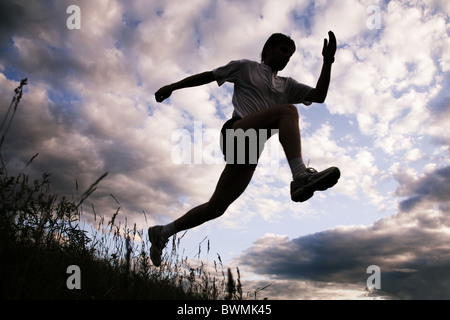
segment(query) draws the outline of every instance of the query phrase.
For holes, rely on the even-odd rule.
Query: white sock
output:
[[[172,236],[177,233],[177,230],[175,226],[174,222],[171,223],[164,226],[163,227],[161,231],[162,236],[168,239]]]
[[[304,163],[302,158],[300,157],[296,158],[295,158],[290,161],[289,162],[289,166],[290,166],[293,178],[296,179],[294,178],[300,174],[300,173],[306,169],[306,165]]]

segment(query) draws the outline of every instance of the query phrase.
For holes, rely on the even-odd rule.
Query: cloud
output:
[[[412,179],[406,179],[408,183],[403,186],[401,193],[403,195],[410,195],[409,198],[400,202],[400,209],[403,211],[407,211],[411,210],[422,203],[446,203],[450,202],[450,167],[446,167],[427,174],[426,174],[418,179],[410,180]]]
[[[450,257],[450,236],[448,215],[450,206],[450,166],[432,171],[411,184],[404,179],[405,187],[401,194],[409,198],[400,202],[400,210],[397,214],[378,220],[371,226],[341,226],[328,230],[290,240],[286,236],[267,235],[259,239],[237,259],[237,264],[251,269],[254,273],[267,276],[275,282],[279,280],[312,281],[320,283],[335,283],[338,288],[347,288],[343,284],[351,286],[359,285],[360,291],[364,290],[368,276],[366,272],[368,265],[378,265],[381,270],[381,285],[382,293],[394,298],[429,299],[448,299],[450,295],[449,283]]]
[[[440,57],[448,45],[447,22],[442,10],[424,10],[422,6],[393,1],[385,5],[381,5],[382,28],[378,30],[366,30],[351,34],[340,42],[341,48],[337,54],[337,62],[333,70],[333,80],[327,106],[332,113],[354,115],[358,121],[360,132],[374,138],[375,146],[392,156],[399,151],[413,148],[411,137],[420,136],[426,132],[430,115],[424,107],[442,85],[448,88],[448,78],[445,74],[447,68]],[[435,2],[433,7],[438,8],[446,5]]]
[[[110,192],[117,197],[123,206],[132,212],[146,211],[153,221],[178,214],[183,204],[182,198],[205,199],[209,189],[191,190],[183,181],[187,179],[199,185],[206,185],[212,172],[219,167],[207,167],[193,177],[193,171],[174,164],[171,158],[172,143],[171,136],[173,131],[185,125],[192,126],[185,116],[189,113],[198,119],[207,109],[210,116],[203,119],[208,126],[217,126],[220,121],[214,116],[215,105],[210,103],[208,89],[182,95],[175,97],[170,105],[155,105],[153,93],[158,86],[174,80],[167,77],[173,70],[180,72],[173,62],[195,48],[190,33],[180,37],[179,33],[194,31],[193,21],[199,19],[200,14],[192,4],[172,2],[137,3],[126,7],[119,1],[96,2],[80,1],[82,19],[81,30],[69,30],[65,27],[66,7],[64,1],[59,1],[50,14],[45,14],[49,9],[39,2],[30,6],[25,1],[2,5],[6,12],[17,12],[15,19],[1,35],[9,45],[2,59],[3,72],[12,75],[29,76],[29,83],[3,151],[12,173],[19,171],[35,152],[40,152],[28,173],[37,179],[41,172],[52,172],[53,188],[64,194],[73,194],[76,180],[83,189],[105,171],[110,173],[100,186],[93,199],[98,206],[112,207],[105,198]],[[8,105],[8,92],[12,97],[14,82],[3,77],[3,105]],[[154,18],[143,17],[144,9]],[[170,40],[170,36],[179,38],[183,43]],[[160,33],[167,29],[167,36]],[[165,13],[159,17],[158,10]],[[155,24],[159,31],[153,30]]]

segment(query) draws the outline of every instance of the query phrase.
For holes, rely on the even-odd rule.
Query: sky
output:
[[[450,77],[450,3],[446,0],[319,0],[244,0],[154,0],[14,1],[0,1],[0,118],[5,115],[14,91],[22,78],[29,78],[23,97],[2,148],[2,155],[10,174],[19,173],[34,154],[40,154],[25,171],[32,177],[40,178],[44,172],[51,173],[52,190],[62,195],[76,195],[75,184],[83,191],[103,173],[109,173],[85,204],[85,220],[92,223],[91,204],[106,217],[113,216],[120,201],[121,218],[141,229],[171,222],[193,207],[208,201],[224,166],[219,147],[219,130],[232,113],[232,83],[220,87],[215,83],[174,92],[169,99],[160,104],[154,100],[154,93],[161,87],[191,75],[219,67],[237,59],[260,61],[261,48],[272,33],[283,32],[296,42],[297,50],[280,76],[289,76],[304,84],[315,86],[322,64],[321,49],[328,30],[335,32],[338,45],[328,96],[324,104],[298,105],[304,160],[319,171],[334,165],[341,169],[340,183],[328,191],[318,192],[306,203],[295,203],[290,200],[289,188],[291,173],[277,138],[269,140],[251,183],[243,195],[219,218],[187,232],[181,241],[187,255],[195,264],[198,247],[210,242],[210,254],[200,258],[210,263],[218,253],[227,267],[240,270],[244,288],[249,291],[271,284],[260,294],[272,299],[450,299]],[[367,281],[371,274],[366,268],[373,265],[380,267],[380,289],[367,290]],[[72,10],[67,10],[70,5],[77,5],[81,16],[78,22]]]

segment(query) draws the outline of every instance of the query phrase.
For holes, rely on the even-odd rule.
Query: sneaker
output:
[[[303,202],[311,198],[315,191],[323,191],[334,186],[337,182],[340,176],[340,170],[336,167],[331,167],[323,171],[319,172],[312,168],[307,168],[300,174],[291,182],[291,199],[296,202]]]
[[[152,244],[151,248],[150,249],[150,257],[153,264],[158,267],[161,265],[161,260],[162,252],[164,248],[168,241],[168,239],[166,239],[162,236],[161,231],[163,227],[161,226],[155,226],[148,229],[148,231],[149,239]]]

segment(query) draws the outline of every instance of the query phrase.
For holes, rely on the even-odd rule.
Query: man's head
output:
[[[265,64],[270,66],[274,71],[282,71],[289,61],[291,56],[295,52],[296,48],[295,43],[290,37],[280,33],[276,33],[271,35],[264,45],[263,50],[261,54],[261,62]]]

